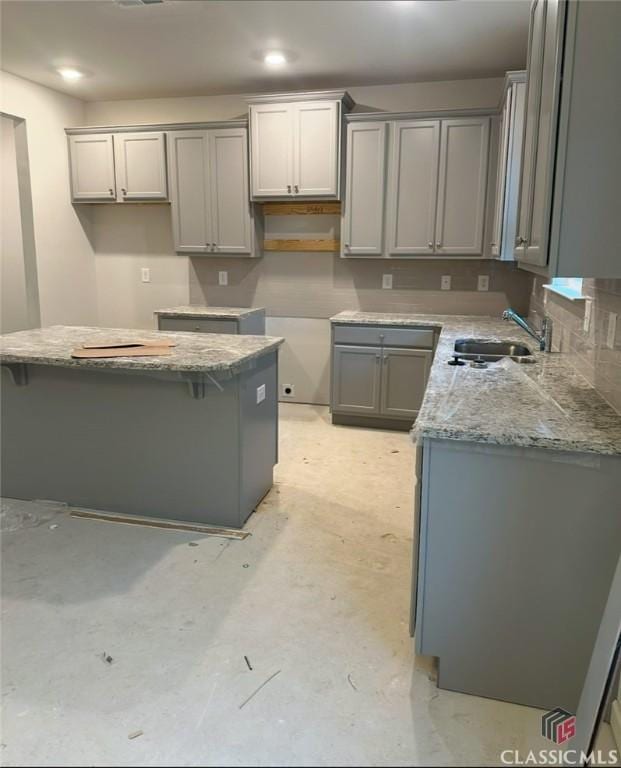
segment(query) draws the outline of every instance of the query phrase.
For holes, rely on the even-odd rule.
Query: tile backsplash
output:
[[[572,301],[543,288],[549,279],[535,276],[532,289],[530,308],[530,317],[538,323],[545,313],[553,319],[553,348],[569,356],[571,363],[611,405],[617,412],[621,413],[621,279],[583,279],[583,292],[591,303],[591,319],[588,331],[584,330],[586,301]],[[617,330],[614,348],[608,348],[607,340],[611,313],[617,314]]]

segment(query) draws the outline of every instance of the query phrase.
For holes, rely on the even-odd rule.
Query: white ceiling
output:
[[[525,65],[529,8],[529,0],[416,0],[412,2],[336,0],[289,1],[255,0],[165,0],[164,4],[122,8],[111,0],[2,0],[0,7],[2,27],[0,61],[4,70],[91,101],[98,100],[290,90],[500,76],[507,70],[521,68]],[[288,51],[293,61],[277,71],[267,69],[260,54],[271,49]],[[74,84],[65,83],[53,69],[64,64],[88,70],[89,76]]]

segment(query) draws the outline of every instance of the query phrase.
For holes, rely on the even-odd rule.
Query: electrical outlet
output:
[[[148,283],[151,281],[150,276],[150,269],[148,268],[141,268],[141,281],[144,283]]]
[[[220,286],[227,286],[228,284],[228,272],[226,271],[219,271],[218,276],[218,282]]]
[[[451,290],[451,276],[449,275],[443,275],[441,278],[441,290]]]
[[[588,299],[585,303],[584,315],[583,324],[583,330],[585,333],[589,333],[591,324],[592,308],[592,301]]]
[[[295,397],[295,384],[281,384],[281,397]]]
[[[263,384],[258,387],[257,386],[256,395],[256,400],[257,404],[258,404],[265,400],[266,394],[266,386],[267,385]]]
[[[489,291],[489,275],[478,275],[477,290],[480,291]]]
[[[382,277],[382,288],[385,289],[392,289],[393,285],[393,278],[392,274],[383,274]]]
[[[616,337],[617,315],[616,313],[610,312],[608,318],[607,339],[606,343],[608,348],[614,349],[615,345]]]

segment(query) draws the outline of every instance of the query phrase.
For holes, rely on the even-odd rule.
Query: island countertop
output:
[[[253,307],[249,308],[233,307],[222,307],[195,305],[183,305],[181,306],[161,309],[154,312],[155,316],[198,319],[202,318],[223,319],[229,319],[234,320],[240,318],[245,318],[257,314],[265,313],[264,307]]]
[[[412,431],[414,439],[437,438],[530,448],[535,447],[570,452],[607,455],[621,455],[621,417],[571,365],[564,353],[540,353],[535,341],[517,326],[493,317],[427,314],[375,313],[344,311],[330,319],[333,324],[394,325],[437,329],[439,337],[423,403]],[[530,347],[535,363],[518,364],[507,358],[484,369],[476,369],[469,366],[450,366],[446,363],[452,358],[454,342],[461,337],[496,340],[513,340]]]
[[[189,332],[178,332],[129,329],[117,329],[58,325],[40,329],[29,330],[0,335],[0,364],[32,364],[84,369],[111,369],[138,372],[224,373],[235,374],[250,367],[254,360],[278,349],[285,339],[278,337],[224,334],[200,334]],[[121,341],[157,340],[164,338],[174,339],[175,344],[170,355],[158,357],[127,357],[88,359],[76,359],[71,357],[71,351],[85,343],[101,342],[110,340]]]

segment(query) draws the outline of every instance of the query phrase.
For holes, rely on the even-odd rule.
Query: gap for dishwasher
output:
[[[168,521],[142,517],[110,514],[89,510],[78,510],[71,510],[70,517],[106,522],[147,527],[160,529],[201,533],[207,535],[239,540],[243,540],[250,536],[250,532],[221,527],[204,525],[197,523],[185,523],[177,521]]]

